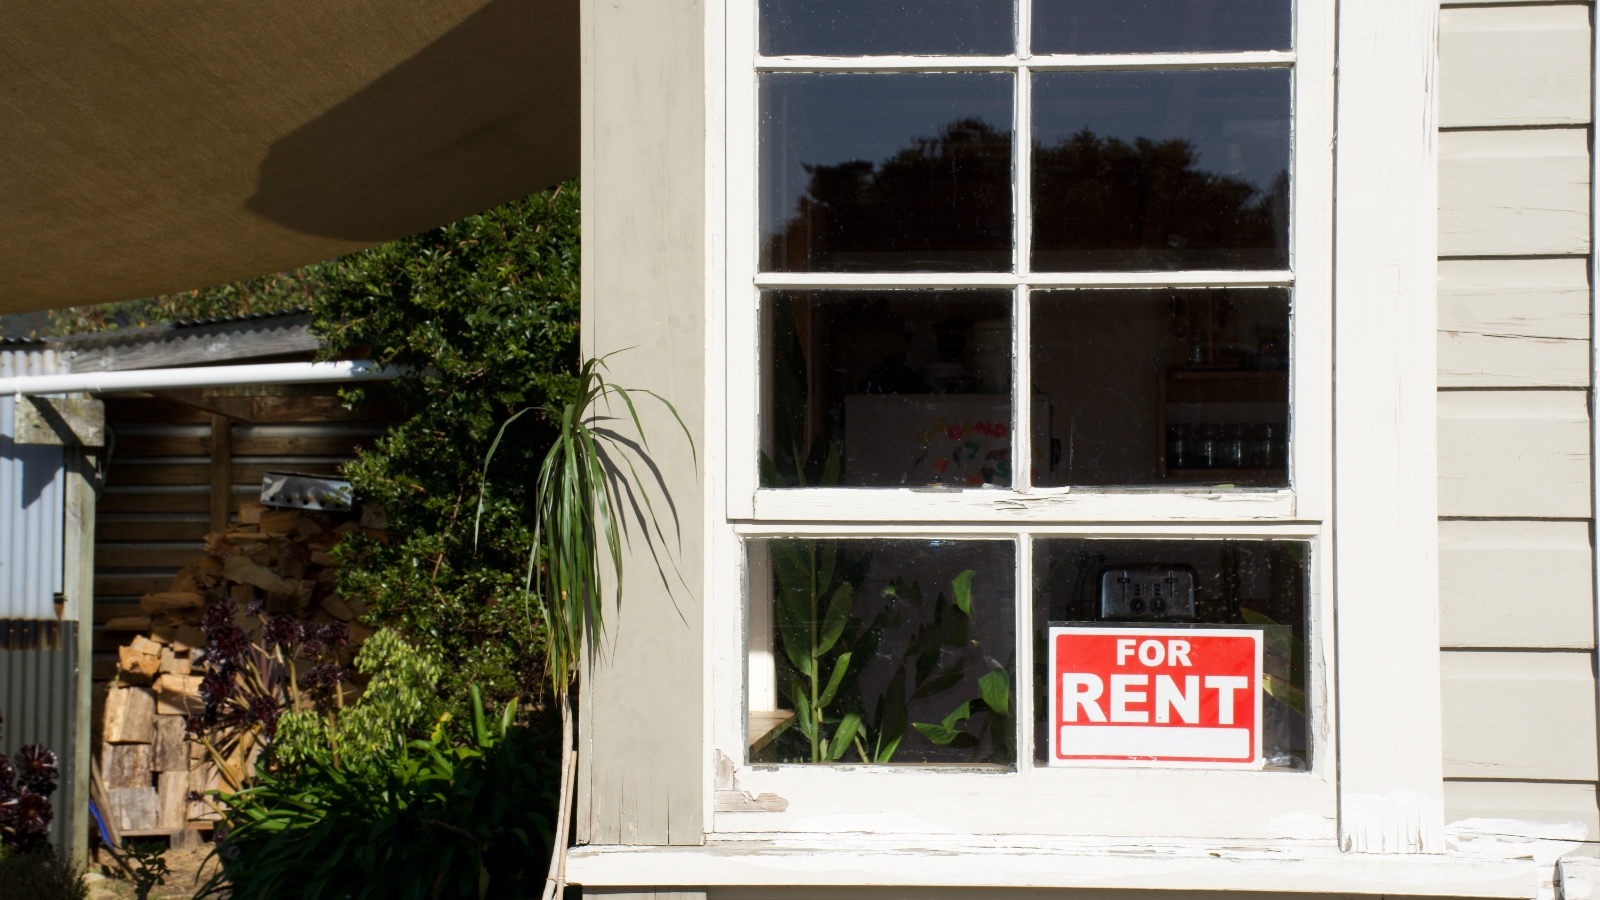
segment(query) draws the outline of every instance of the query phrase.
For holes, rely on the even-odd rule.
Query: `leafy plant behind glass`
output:
[[[851,748],[863,763],[890,763],[903,742],[909,724],[935,745],[979,750],[986,734],[991,738],[991,760],[1008,761],[1014,758],[1014,712],[1011,707],[1009,673],[998,667],[978,678],[980,695],[963,702],[939,723],[909,723],[910,704],[951,690],[965,679],[972,655],[969,634],[974,570],[966,570],[952,580],[950,596],[938,593],[931,616],[912,634],[899,656],[881,653],[883,636],[911,617],[922,618],[926,603],[920,584],[897,577],[882,591],[886,603],[870,621],[852,615],[855,591],[871,565],[871,553],[850,553],[832,541],[774,541],[772,545],[778,639],[783,647],[778,684],[796,710],[793,728],[803,757],[814,763],[840,761]],[[875,658],[893,658],[892,674],[868,719],[859,683],[862,670]],[[969,721],[982,714],[975,732],[966,731]]]

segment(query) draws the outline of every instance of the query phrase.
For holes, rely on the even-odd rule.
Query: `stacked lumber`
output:
[[[315,624],[344,622],[352,635],[339,660],[347,666],[372,630],[358,620],[367,609],[358,599],[341,597],[335,590],[339,561],[331,551],[343,536],[357,530],[384,541],[381,514],[367,513],[362,519],[319,512],[268,509],[255,502],[242,506],[237,525],[205,537],[205,551],[194,564],[181,569],[166,590],[141,597],[142,621],[115,620],[106,626],[142,630],[118,648],[118,671],[105,699],[99,762],[110,811],[122,834],[176,833],[217,817],[208,805],[188,798],[223,786],[217,771],[200,744],[187,739],[188,718],[202,714],[201,677],[193,668],[203,658],[207,637],[199,626],[208,604],[228,604],[236,623],[253,641],[259,638],[264,616],[285,616]],[[251,768],[262,747],[245,744],[239,764],[243,771]]]

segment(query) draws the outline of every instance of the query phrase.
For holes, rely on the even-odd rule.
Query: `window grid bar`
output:
[[[1013,329],[1014,337],[1013,363],[1015,367],[1012,385],[1013,404],[1012,433],[1012,489],[1020,494],[1032,491],[1032,472],[1031,379],[1028,374],[1031,368],[1029,288],[1024,284],[1017,287],[1015,292]]]
[[[1015,574],[1017,581],[1013,591],[1014,602],[1016,658],[1012,707],[1015,712],[1016,742],[1015,770],[1024,777],[1034,768],[1033,731],[1034,717],[1031,713],[1034,704],[1032,619],[1033,615],[1032,534],[1024,531],[1017,535]]]
[[[1118,70],[1192,68],[1284,68],[1294,66],[1296,53],[1277,51],[1254,52],[1078,55],[1052,55],[1034,56],[1022,53],[1004,56],[890,56],[838,57],[812,56],[762,57],[754,61],[757,72],[822,71],[1013,71],[1024,65],[1039,69]]]
[[[1010,289],[1022,283],[1037,288],[1070,289],[1075,288],[1258,287],[1293,287],[1295,276],[1291,270],[1183,270],[1179,271],[1089,272],[1054,272],[1032,273],[1022,276],[1010,273],[935,273],[921,272],[893,273],[766,272],[754,276],[754,286],[760,289],[899,288],[915,289],[932,288],[977,288]]]

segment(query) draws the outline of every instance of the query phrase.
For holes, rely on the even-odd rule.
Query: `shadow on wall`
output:
[[[576,174],[579,168],[579,9],[577,0],[493,0],[429,46],[343,102],[274,143],[259,169],[259,187],[246,203],[249,211],[303,233],[362,242],[378,242],[423,231],[548,187]]]

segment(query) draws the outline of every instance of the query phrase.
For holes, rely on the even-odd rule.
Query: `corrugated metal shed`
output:
[[[51,828],[51,841],[57,848],[70,849],[69,832],[71,818],[68,798],[75,796],[73,775],[78,659],[77,622],[61,622],[58,649],[18,649],[0,650],[0,715],[5,716],[0,728],[0,753],[10,756],[24,745],[41,743],[56,753],[61,774],[53,801],[55,816]]]
[[[65,483],[63,447],[14,443],[15,397],[0,397],[0,619],[55,620],[54,599],[62,589],[62,557]],[[51,349],[0,350],[0,376],[55,374],[58,370],[58,354]]]

